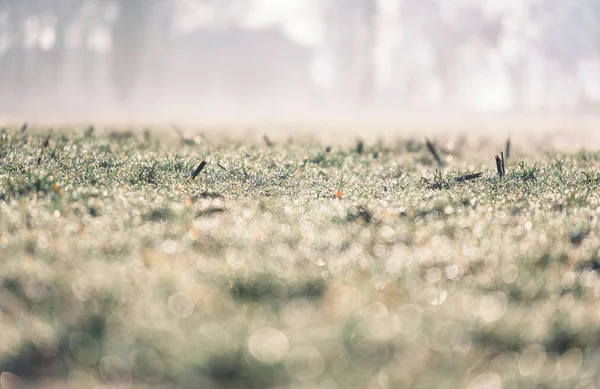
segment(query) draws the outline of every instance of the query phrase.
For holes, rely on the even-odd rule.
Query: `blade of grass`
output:
[[[51,134],[48,134],[48,135],[45,140],[42,146],[42,148],[46,149],[49,145],[50,140],[51,136]]]
[[[267,135],[263,135],[263,139],[265,143],[268,147],[272,147],[273,146],[273,142],[271,141]]]
[[[442,166],[442,161],[438,154],[436,149],[432,142],[428,139],[426,139],[426,145],[428,149],[439,166]]]
[[[196,178],[204,168],[205,167],[207,163],[204,161],[202,161],[192,174],[192,179]]]
[[[482,172],[478,172],[478,173],[469,174],[454,178],[458,182],[462,182],[471,180],[479,178],[483,176],[483,174]]]
[[[502,164],[500,157],[496,155],[495,158],[498,175],[501,177],[503,177],[503,172],[501,164]]]

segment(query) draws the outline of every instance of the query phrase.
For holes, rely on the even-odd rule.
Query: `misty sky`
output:
[[[247,23],[255,26],[280,25],[291,38],[303,44],[318,47],[325,45],[322,21],[319,17],[317,8],[319,0],[253,0],[254,10],[246,19]],[[484,71],[478,71],[473,74],[471,88],[473,99],[472,103],[482,110],[500,110],[508,108],[512,102],[512,93],[503,77],[500,61],[490,54],[488,70]],[[396,0],[379,0],[379,6],[381,11],[380,32],[378,39],[378,46],[375,53],[379,76],[378,83],[385,84],[391,78],[393,70],[391,66],[391,50],[402,38],[402,33],[398,24],[399,6],[400,2]],[[484,11],[489,17],[497,13],[509,10],[518,18],[523,9],[521,0],[446,0],[445,4],[450,14],[452,7],[474,1],[478,2],[483,1]],[[316,54],[311,71],[313,79],[323,88],[328,88],[332,82],[331,67],[327,60],[326,53]],[[433,84],[430,89],[431,100],[442,99],[442,91]],[[509,50],[520,50],[519,42],[508,42]]]
[[[477,28],[465,29],[472,39],[458,46],[452,58],[455,65],[452,81],[459,85],[450,97],[464,106],[485,111],[501,111],[511,109],[516,103],[512,66],[525,74],[525,85],[519,95],[527,107],[563,108],[577,105],[583,89],[589,101],[600,101],[600,57],[589,48],[598,46],[593,37],[597,18],[585,16],[591,13],[590,4],[597,0],[555,2],[549,19],[537,23],[529,14],[531,2],[520,0],[443,0],[437,2],[440,26],[465,25],[461,9],[476,9],[488,24],[501,19],[502,31],[494,45],[479,39]],[[219,7],[219,0],[211,5],[197,0],[174,0],[176,4],[172,34],[185,35],[208,26],[224,26],[230,24],[257,29],[275,27],[282,29],[290,39],[310,49],[311,59],[308,65],[313,84],[325,96],[334,96],[348,80],[340,69],[345,62],[335,51],[339,42],[332,41],[332,22],[323,16],[326,0],[253,0],[238,2],[240,9]],[[434,47],[428,34],[419,32],[421,20],[400,12],[401,0],[378,0],[375,46],[367,54],[373,56],[375,91],[382,91],[405,87],[403,82],[410,77],[418,80],[417,92],[410,95],[410,99],[429,106],[443,106],[448,98],[442,77],[435,70],[437,60],[445,55],[438,47]],[[118,17],[119,7],[98,7],[98,2],[86,2],[81,9],[81,16],[69,26],[65,36],[67,48],[74,51],[83,46],[97,53],[108,54],[113,46],[110,26]],[[50,51],[57,41],[55,20],[49,15],[32,15],[23,22],[25,47]],[[11,46],[13,37],[3,32],[8,16],[7,10],[0,7],[0,56]],[[574,58],[572,73],[561,73],[559,58]],[[544,56],[549,42],[552,50],[563,53],[552,58]],[[577,15],[566,28],[561,22],[569,13]],[[560,25],[548,36],[543,29],[553,23]],[[89,22],[101,18],[101,23]],[[571,53],[580,54],[579,60]]]

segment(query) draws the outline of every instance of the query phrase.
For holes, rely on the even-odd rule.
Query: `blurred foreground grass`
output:
[[[591,389],[600,386],[600,237],[598,233],[600,168],[600,153],[521,150],[507,160],[507,175],[501,179],[495,172],[494,157],[504,146],[459,137],[437,142],[445,167],[439,169],[421,140],[402,139],[374,144],[324,145],[314,141],[256,144],[232,142],[169,142],[165,139],[128,133],[30,134],[7,129],[0,131],[0,373],[0,388],[87,388],[462,388],[473,389],[542,388]],[[481,170],[484,177],[459,183],[455,178]],[[194,180],[190,175],[203,159],[209,163]]]

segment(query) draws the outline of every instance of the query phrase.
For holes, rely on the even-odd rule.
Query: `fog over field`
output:
[[[303,124],[366,123],[446,126],[453,123],[495,122],[506,112],[517,118],[541,118],[553,124],[596,114],[600,103],[600,0],[441,1],[437,0],[91,0],[1,0],[0,5],[0,117],[1,121],[146,123],[166,125],[171,122],[200,124],[209,122],[232,123],[282,122]]]
[[[600,389],[600,29],[600,0],[0,0],[0,389],[287,389],[517,389]]]

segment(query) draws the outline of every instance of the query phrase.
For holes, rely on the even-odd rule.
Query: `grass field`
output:
[[[498,177],[494,157],[506,148],[503,143],[461,137],[436,139],[443,166],[438,166],[421,138],[372,143],[322,144],[317,141],[262,142],[212,141],[201,138],[196,142],[125,132],[97,134],[91,128],[84,132],[22,133],[15,129],[0,130],[0,373],[0,388],[75,388],[455,388],[478,389],[541,388],[600,389],[600,236],[598,232],[600,176],[600,153],[586,151],[565,153],[516,144],[506,162],[506,176]],[[460,180],[464,175],[481,171],[484,176],[471,180]],[[203,159],[208,163],[195,178],[190,177]]]

